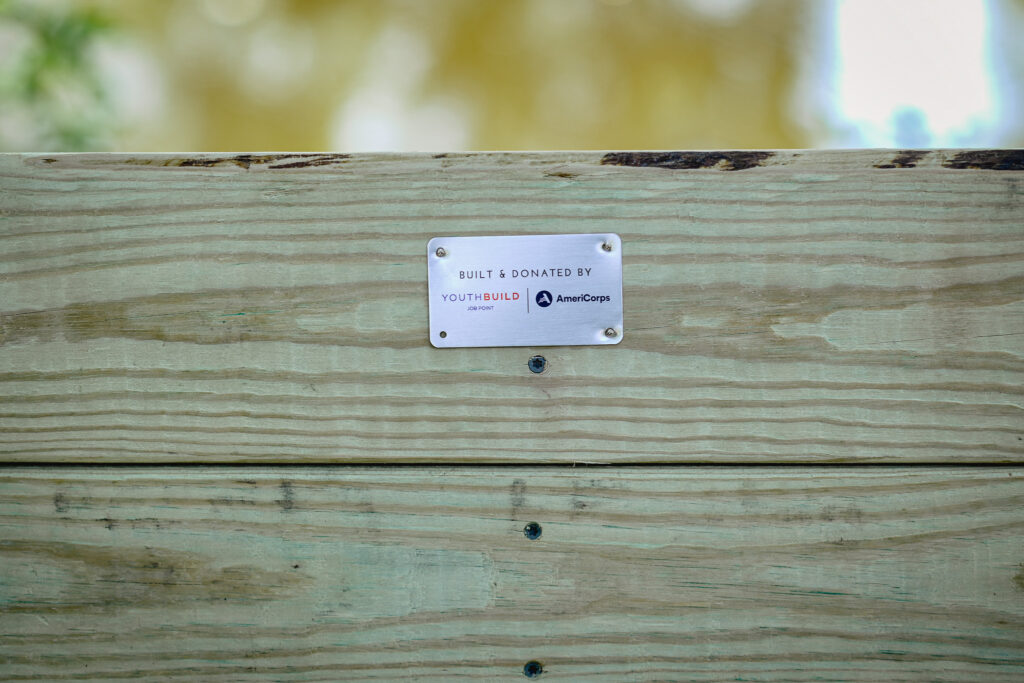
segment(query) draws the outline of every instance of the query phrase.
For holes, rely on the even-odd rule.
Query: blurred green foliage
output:
[[[858,143],[863,123],[839,108],[837,9],[862,0],[87,0],[0,0],[0,151],[455,151],[469,149],[656,149],[789,148]],[[983,4],[963,3],[985,13],[996,94],[987,129],[961,126],[976,133],[971,144],[1013,146],[1023,141],[1024,57],[1019,27],[1024,26],[1024,0],[988,0]],[[928,38],[947,15],[927,7],[950,7],[959,0],[918,0],[922,16],[911,21],[914,50],[873,50],[870,43],[875,17],[868,13],[866,55],[884,65],[907,55],[934,62]],[[907,88],[887,86],[869,78],[880,98],[900,99]],[[922,69],[922,79],[941,91],[946,71]],[[870,4],[882,26],[895,14],[883,0]],[[928,137],[893,144],[932,145]],[[885,121],[874,126],[888,135]]]
[[[79,151],[104,147],[116,119],[96,67],[94,49],[98,37],[113,30],[114,24],[109,17],[94,7],[70,7],[49,3],[37,3],[15,0],[0,0],[0,28],[3,32],[5,56],[0,71],[0,112],[5,128],[4,147],[25,148],[29,138],[33,149],[40,151]]]

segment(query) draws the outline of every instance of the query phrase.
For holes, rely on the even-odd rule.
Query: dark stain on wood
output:
[[[326,154],[324,155],[291,155],[302,157],[301,159],[285,163],[272,164],[267,167],[271,169],[290,169],[325,166],[343,162],[351,157],[347,154]]]
[[[544,173],[545,177],[549,177],[564,178],[569,179],[576,178],[579,174],[567,171],[548,171]]]
[[[766,151],[731,151],[685,152],[613,152],[605,154],[600,161],[601,165],[609,165],[664,168],[669,169],[692,169],[711,168],[727,171],[736,171],[748,169],[763,165],[765,161],[774,156],[774,152]]]
[[[213,507],[229,507],[238,506],[257,507],[260,505],[257,501],[242,497],[231,498],[227,497],[218,497],[214,498],[210,498],[207,502]]]
[[[54,565],[75,576],[67,585],[74,588],[61,596],[59,603],[44,599],[43,605],[29,598],[5,605],[5,611],[37,612],[44,605],[55,611],[76,611],[130,605],[134,608],[142,606],[158,606],[216,600],[281,600],[282,589],[289,594],[309,581],[293,571],[269,571],[250,565],[216,566],[217,558],[165,548],[101,546],[86,544],[24,540],[0,540],[0,554],[10,556],[28,556],[34,566]]]
[[[96,304],[72,304],[63,308],[0,314],[0,346],[58,339],[75,343],[104,338],[119,338],[207,344],[276,340],[286,338],[301,343],[340,345],[359,344],[416,347],[422,343],[419,330],[413,329],[403,336],[397,334],[386,340],[350,334],[343,325],[329,325],[321,330],[305,330],[296,323],[301,316],[335,317],[353,314],[360,302],[419,294],[418,286],[387,282],[356,284],[349,288],[351,299],[340,298],[336,288],[316,285],[294,288],[284,292],[272,289],[208,290],[202,292],[159,294]]]
[[[587,504],[583,499],[586,495],[584,488],[579,479],[574,479],[572,483],[572,488],[573,492],[570,499],[569,519],[576,519],[581,512],[587,508]]]
[[[526,485],[525,480],[517,478],[512,483],[510,491],[512,507],[514,515],[525,503]]]
[[[911,168],[915,168],[918,161],[928,155],[930,151],[924,150],[902,150],[896,154],[890,162],[877,164],[873,167],[880,169]]]
[[[286,154],[246,154],[227,156],[203,156],[165,159],[161,157],[144,158],[112,159],[109,163],[133,165],[190,168],[201,168],[238,167],[248,170],[252,167],[262,167],[275,170],[319,167],[342,163],[352,156],[347,154],[300,153]]]
[[[1024,149],[1008,149],[1004,150],[974,150],[957,153],[954,157],[945,161],[942,166],[952,169],[992,170],[1003,171],[1019,171],[1024,170]]]
[[[283,511],[292,511],[295,507],[295,498],[294,487],[290,481],[282,481],[280,485],[281,498],[277,501]]]
[[[70,506],[66,497],[63,492],[58,492],[54,495],[53,504],[56,512],[63,514],[69,511]]]
[[[267,164],[281,158],[277,156],[244,154],[231,157],[207,157],[185,158],[171,160],[162,165],[169,166],[192,168],[190,167],[208,168],[234,165],[246,169],[255,164]]]
[[[1013,580],[1018,590],[1024,591],[1024,563],[1019,565],[1019,570],[1013,578]]]
[[[786,511],[779,515],[780,520],[787,523],[798,523],[803,524],[823,522],[840,522],[846,524],[861,524],[864,520],[864,512],[855,505],[840,507],[833,505],[825,505],[818,510],[802,511]]]

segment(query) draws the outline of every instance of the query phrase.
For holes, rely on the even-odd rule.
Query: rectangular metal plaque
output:
[[[532,236],[439,237],[430,240],[427,249],[430,341],[435,348],[619,344],[623,336],[621,239],[615,234],[568,234]]]

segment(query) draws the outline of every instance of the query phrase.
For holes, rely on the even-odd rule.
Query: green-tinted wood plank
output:
[[[766,468],[502,468],[246,468],[8,469],[0,473],[0,671],[4,680],[520,680],[525,662],[541,661],[545,680],[1010,681],[1024,677],[1024,476],[1014,469]],[[528,540],[522,530],[532,520],[542,525],[541,538]]]
[[[628,154],[574,153],[423,155],[0,156],[0,458],[9,462],[407,462],[1012,463],[1023,459],[1024,213],[1020,152],[883,151]],[[427,341],[425,244],[437,235],[558,233],[616,231],[624,243],[625,335],[618,347],[436,350]],[[544,375],[530,374],[525,361],[538,350],[551,361]]]

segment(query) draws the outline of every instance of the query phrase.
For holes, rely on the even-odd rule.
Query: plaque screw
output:
[[[530,358],[527,365],[531,372],[538,374],[544,372],[546,365],[546,360],[542,355],[537,355]]]
[[[435,255],[440,258],[447,256],[447,250],[443,247],[438,247],[435,252]]]
[[[605,336],[609,338],[614,338],[618,336],[618,333],[616,329],[609,327],[604,332]]]
[[[613,248],[611,244],[611,243],[606,242],[602,244],[602,249],[606,252],[611,252]]]

